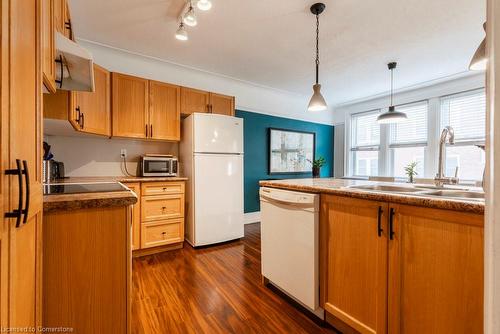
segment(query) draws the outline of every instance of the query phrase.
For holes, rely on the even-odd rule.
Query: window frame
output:
[[[378,158],[377,156],[378,164],[378,169],[380,172],[380,150],[382,137],[379,131],[379,145],[366,145],[354,146],[354,137],[358,133],[354,131],[353,123],[353,119],[361,116],[376,115],[380,114],[380,109],[374,109],[372,110],[350,114],[349,121],[349,137],[348,141],[349,145],[349,157],[347,160],[349,165],[348,170],[350,174],[355,177],[367,177],[370,175],[360,175],[354,174],[356,167],[354,156],[355,152],[378,152]]]

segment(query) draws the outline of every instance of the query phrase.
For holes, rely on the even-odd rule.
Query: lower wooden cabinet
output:
[[[182,242],[184,238],[184,221],[181,217],[181,219],[172,219],[159,221],[149,222],[142,223],[141,228],[141,248],[147,248],[165,245],[168,245],[174,243]]]
[[[323,195],[321,201],[321,262],[322,305],[328,313],[357,331],[366,333],[482,333],[483,326],[483,215],[402,205],[327,195]]]
[[[175,181],[173,182],[145,182],[125,183],[129,188],[135,192],[139,199],[138,203],[133,207],[132,240],[133,240],[132,247],[134,251],[134,256],[138,256],[163,251],[169,249],[181,248],[184,240],[184,234],[185,186],[183,181]]]

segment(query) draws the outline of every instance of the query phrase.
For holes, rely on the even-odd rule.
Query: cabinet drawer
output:
[[[184,217],[184,194],[177,194],[173,195],[144,196],[143,196],[141,200],[142,222],[149,221],[166,219],[175,218],[180,218]]]
[[[158,221],[156,222],[142,223],[141,228],[141,248],[147,248],[170,244],[184,241],[184,225],[183,227],[184,221],[183,219],[172,219],[170,220]]]
[[[155,195],[170,194],[184,194],[184,182],[167,182],[163,183],[157,182],[152,182],[150,183],[142,183],[142,195],[145,196]]]

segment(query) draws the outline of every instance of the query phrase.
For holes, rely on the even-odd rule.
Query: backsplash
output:
[[[137,171],[137,166],[140,156],[146,153],[156,153],[178,155],[178,143],[145,141],[125,139],[112,139],[92,137],[46,136],[45,139],[49,144],[55,160],[64,162],[66,176],[121,176],[126,174],[122,170],[120,152],[121,149],[127,149],[127,168],[130,173],[136,175]]]

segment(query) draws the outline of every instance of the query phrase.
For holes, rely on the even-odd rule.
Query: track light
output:
[[[191,1],[188,10],[185,14],[183,18],[183,20],[184,24],[185,24],[192,27],[197,25],[197,21],[194,9],[192,6]]]
[[[199,9],[205,11],[211,10],[212,4],[210,0],[199,0],[197,3],[198,10]]]
[[[184,41],[188,40],[188,35],[183,22],[181,22],[175,36],[178,40]]]

